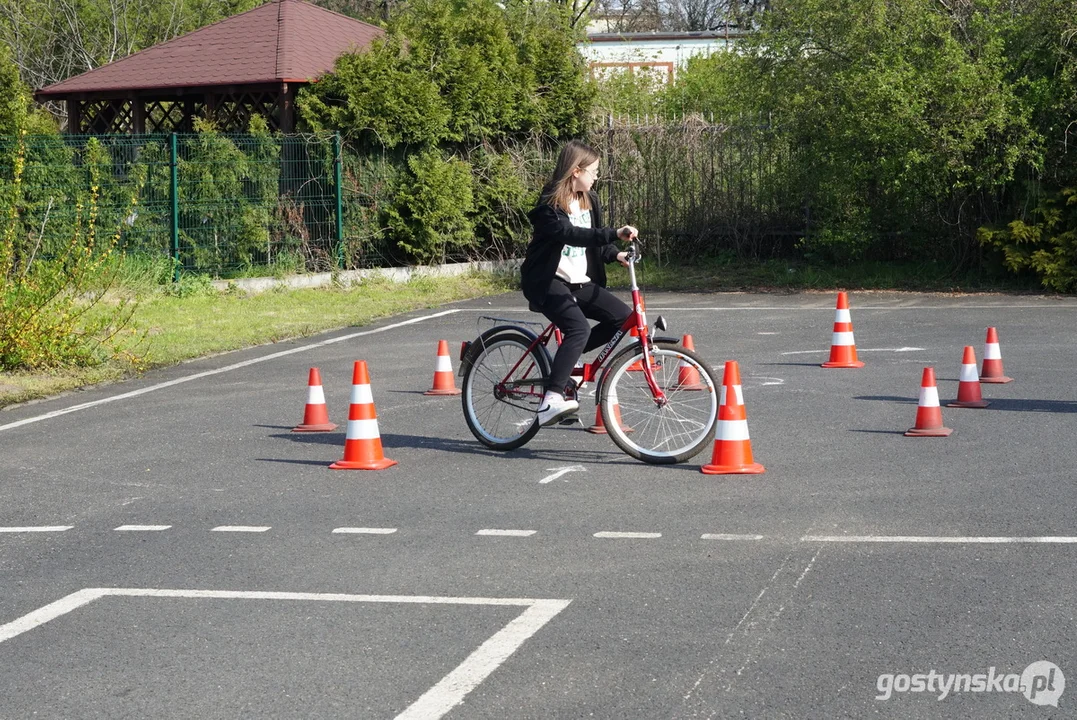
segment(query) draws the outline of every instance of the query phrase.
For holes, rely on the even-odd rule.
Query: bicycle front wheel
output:
[[[462,401],[465,420],[473,435],[486,446],[498,450],[512,450],[527,443],[539,430],[537,412],[544,393],[550,370],[548,358],[541,347],[529,351],[532,340],[522,333],[509,330],[476,341],[462,380]]]
[[[630,456],[651,464],[671,464],[685,461],[699,453],[712,441],[717,423],[719,400],[718,384],[710,367],[694,352],[678,346],[656,345],[650,352],[653,377],[667,399],[663,405],[657,402],[642,368],[643,353],[641,345],[618,355],[602,385],[600,404],[604,424],[611,439]]]

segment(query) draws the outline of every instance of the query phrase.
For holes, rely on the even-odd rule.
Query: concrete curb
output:
[[[217,290],[226,291],[233,287],[249,293],[256,293],[283,287],[292,289],[326,287],[336,284],[345,287],[356,285],[371,279],[384,279],[394,282],[405,282],[418,277],[456,277],[473,271],[494,272],[515,272],[521,261],[517,259],[503,261],[489,261],[447,264],[443,265],[365,269],[290,276],[282,278],[265,277],[257,278],[243,278],[228,280],[215,280],[211,283]]]

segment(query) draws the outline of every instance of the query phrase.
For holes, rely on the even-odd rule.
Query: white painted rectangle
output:
[[[740,534],[716,533],[709,533],[701,535],[701,539],[706,540],[759,540],[763,539],[764,535]]]
[[[252,533],[259,533],[268,531],[272,526],[217,526],[210,531],[217,532]]]
[[[71,594],[6,624],[0,625],[0,643],[13,638],[104,597],[196,598],[212,599],[318,601],[357,603],[403,603],[486,606],[524,606],[523,612],[485,641],[456,667],[397,716],[397,720],[438,720],[463,701],[467,695],[517,650],[521,645],[570,604],[571,600],[549,599],[416,596],[389,596],[346,594],[246,591],[193,590],[138,588],[87,588]]]
[[[32,533],[55,532],[63,532],[72,529],[74,526],[29,526],[25,527],[0,527],[0,533]]]
[[[969,544],[1006,544],[1029,543],[1060,544],[1077,544],[1077,537],[1071,536],[1014,537],[996,536],[806,536],[800,539],[804,542],[859,543],[946,543]]]
[[[170,525],[124,525],[114,528],[114,531],[121,532],[130,532],[145,531],[149,532],[169,530],[172,526]]]
[[[533,530],[492,529],[483,529],[476,532],[475,534],[481,536],[496,536],[519,537],[527,537],[536,534],[537,531]]]
[[[368,534],[385,535],[397,533],[397,528],[382,528],[360,527],[340,527],[332,530],[332,534]]]
[[[661,537],[661,533],[653,532],[626,532],[602,531],[594,534],[594,538],[613,539],[655,539]]]

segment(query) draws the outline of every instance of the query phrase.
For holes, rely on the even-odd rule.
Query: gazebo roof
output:
[[[306,83],[332,69],[336,59],[346,52],[364,48],[384,32],[380,28],[299,0],[276,0],[131,55],[109,64],[38,90],[36,95],[41,98],[78,94],[293,82]]]

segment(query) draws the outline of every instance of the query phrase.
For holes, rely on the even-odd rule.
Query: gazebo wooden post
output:
[[[130,100],[132,107],[132,129],[134,134],[142,135],[146,133],[145,122],[145,103],[143,97],[132,96]]]
[[[294,105],[294,96],[295,92],[294,87],[290,87],[288,82],[284,82],[281,86],[278,102],[279,114],[279,128],[282,133],[288,134],[293,133],[295,128]]]
[[[69,97],[66,102],[68,117],[68,134],[81,134],[82,110],[82,100],[76,97]]]

